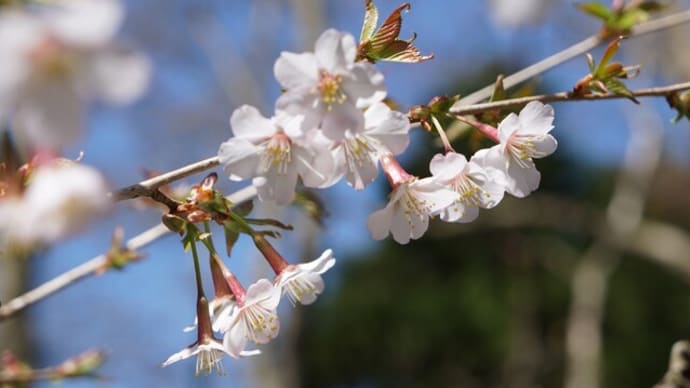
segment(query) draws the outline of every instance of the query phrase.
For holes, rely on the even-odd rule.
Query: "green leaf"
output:
[[[225,244],[226,248],[227,256],[230,257],[233,248],[235,244],[238,240],[240,234],[238,229],[236,227],[236,223],[232,221],[227,221],[224,225]]]
[[[253,201],[247,201],[242,203],[241,203],[233,207],[233,211],[237,214],[242,217],[246,217],[253,209]]]
[[[612,19],[613,15],[612,11],[603,4],[598,2],[590,2],[588,3],[582,3],[576,4],[577,8],[586,13],[590,15],[598,18],[606,22]]]
[[[606,48],[604,53],[596,70],[594,75],[599,76],[603,75],[606,71],[606,67],[608,63],[618,51],[622,37],[618,37],[611,42]]]
[[[626,11],[613,23],[611,23],[611,27],[617,30],[622,31],[627,31],[637,24],[645,21],[649,18],[649,14],[645,11],[640,9],[631,9],[633,10]]]
[[[605,81],[606,86],[610,93],[617,95],[624,96],[632,101],[637,104],[640,102],[635,98],[630,90],[620,80],[613,78],[611,78]]]
[[[378,22],[378,10],[374,4],[372,0],[366,0],[365,3],[366,10],[365,11],[365,16],[360,36],[360,42],[365,42],[371,38]]]

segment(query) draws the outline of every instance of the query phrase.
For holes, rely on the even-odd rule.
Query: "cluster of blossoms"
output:
[[[86,103],[95,98],[114,104],[124,104],[136,99],[146,90],[151,66],[145,56],[116,43],[114,39],[123,17],[123,10],[120,3],[115,0],[55,0],[47,4],[34,7],[8,7],[0,13],[0,57],[3,61],[3,69],[0,75],[0,122],[9,121],[17,140],[31,152],[47,149],[55,150],[70,144],[79,136]]]
[[[111,203],[107,195],[109,187],[99,172],[94,168],[63,159],[53,159],[46,161],[29,163],[23,166],[15,173],[4,171],[4,179],[0,185],[0,254],[6,250],[23,250],[31,247],[51,244],[78,230],[91,219],[106,212],[110,207]]]
[[[275,76],[285,91],[276,101],[274,118],[265,118],[254,107],[242,106],[231,115],[230,123],[234,136],[220,146],[218,156],[231,180],[252,179],[261,200],[286,205],[291,203],[299,178],[305,187],[322,188],[336,184],[343,176],[354,189],[361,190],[377,177],[379,162],[393,189],[388,205],[370,216],[368,226],[374,239],[383,239],[390,233],[397,242],[404,244],[423,235],[427,230],[430,217],[437,216],[448,222],[470,222],[477,217],[479,208],[492,208],[500,202],[505,192],[523,198],[538,187],[540,177],[533,160],[553,153],[558,143],[549,133],[552,129],[553,109],[536,101],[528,104],[519,115],[510,114],[496,128],[485,126],[484,132],[498,143],[489,149],[480,150],[468,160],[464,155],[454,152],[448,144],[447,153],[434,156],[430,164],[431,177],[420,179],[407,173],[394,157],[403,152],[409,144],[410,121],[406,115],[392,110],[385,104],[386,91],[382,75],[370,61],[358,60],[357,47],[353,35],[329,29],[318,38],[313,53],[282,53],[274,67]]]
[[[123,8],[117,0],[56,0],[42,4],[12,4],[3,6],[0,12],[0,57],[3,61],[0,76],[0,129],[11,129],[12,136],[3,137],[6,153],[0,161],[0,253],[53,243],[78,229],[94,216],[102,214],[109,209],[108,188],[103,177],[96,169],[59,158],[61,148],[73,144],[80,134],[82,119],[88,102],[96,98],[111,104],[127,103],[142,95],[148,84],[150,65],[146,57],[117,43],[114,38],[123,18]],[[19,161],[12,160],[12,151],[31,161],[18,169]]]
[[[255,231],[243,220],[243,232],[251,236],[256,247],[262,254],[275,273],[274,280],[260,279],[245,289],[235,275],[229,270],[213,247],[210,234],[201,235],[192,222],[213,219],[217,221],[226,214],[233,220],[241,217],[232,212],[224,205],[216,206],[218,197],[212,188],[215,178],[213,174],[192,189],[192,195],[185,204],[179,207],[186,219],[184,228],[187,241],[191,243],[198,275],[198,258],[194,244],[198,241],[203,241],[210,253],[210,267],[214,289],[214,298],[209,302],[205,296],[199,275],[197,279],[198,292],[197,305],[197,317],[194,325],[184,331],[198,330],[196,342],[168,358],[161,366],[166,366],[189,357],[197,356],[196,373],[216,371],[222,372],[221,358],[225,354],[237,358],[261,354],[258,349],[246,350],[249,341],[257,345],[268,343],[279,334],[280,325],[277,308],[282,296],[286,295],[293,305],[297,303],[304,305],[312,304],[325,287],[321,275],[336,263],[332,250],[328,249],[312,262],[297,264],[289,264],[277,250],[267,241],[262,232]],[[212,209],[227,208],[219,213]],[[222,340],[218,339],[214,333],[220,333]]]

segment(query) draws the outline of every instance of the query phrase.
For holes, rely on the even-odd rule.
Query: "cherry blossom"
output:
[[[316,301],[317,297],[324,290],[324,283],[321,275],[331,268],[335,264],[336,260],[333,256],[332,250],[328,249],[322,253],[320,257],[308,263],[289,265],[276,277],[275,282],[283,291],[294,305],[298,302],[303,305],[309,305]]]
[[[21,197],[4,198],[0,203],[0,215],[2,215],[5,240],[16,244],[25,246],[36,243],[43,244],[51,243],[63,238],[83,226],[96,215],[102,214],[110,208],[111,202],[108,198],[108,185],[98,171],[85,165],[71,164],[52,164],[39,167],[34,171],[29,184]]]
[[[260,200],[271,200],[280,205],[287,205],[292,201],[296,184],[299,176],[307,187],[319,187],[332,180],[334,165],[330,153],[326,150],[322,150],[311,148],[307,137],[300,129],[301,117],[282,114],[271,119],[263,117],[257,109],[251,106],[245,105],[233,111],[230,122],[234,136],[220,146],[218,155],[224,170],[231,180],[240,180],[257,177],[254,182],[257,187]]]
[[[314,52],[297,53],[283,52],[275,64],[274,71],[277,80],[286,91],[276,102],[276,108],[294,115],[302,115],[306,118],[302,124],[305,129],[320,127],[327,137],[334,140],[342,139],[345,129],[360,128],[364,120],[361,110],[383,100],[386,95],[383,76],[372,64],[364,62],[355,62],[357,48],[354,37],[349,34],[330,29],[322,34],[316,42]]]
[[[393,111],[385,104],[379,102],[374,104],[364,112],[364,126],[358,130],[346,130],[343,139],[335,143],[333,150],[337,171],[337,176],[344,176],[350,185],[357,190],[361,190],[376,178],[378,172],[377,168],[379,155],[389,153],[396,155],[402,153],[407,147],[409,143],[408,133],[410,128],[409,121],[405,115],[399,112]]]
[[[278,335],[280,325],[276,310],[281,296],[281,289],[266,279],[260,279],[249,287],[245,295],[240,295],[234,290],[237,300],[237,308],[227,309],[225,313],[220,315],[216,321],[216,327],[225,333],[223,343],[226,350],[232,357],[237,358],[242,355],[248,339],[257,344],[265,344]]]
[[[454,191],[446,188],[433,177],[421,179],[407,174],[399,165],[391,155],[384,155],[381,160],[384,170],[390,182],[394,189],[385,208],[376,211],[369,217],[367,225],[374,239],[379,240],[385,238],[390,232],[397,243],[406,244],[412,239],[418,239],[425,233],[428,227],[429,217],[436,214],[453,203],[459,195]]]
[[[245,351],[243,350],[235,354],[230,354],[220,341],[215,338],[212,331],[209,312],[210,307],[205,297],[201,295],[197,303],[197,310],[198,320],[197,335],[198,339],[195,343],[170,356],[161,366],[165,367],[171,364],[188,358],[193,356],[197,356],[196,369],[196,375],[203,371],[208,374],[215,370],[220,374],[224,374],[221,359],[224,354],[231,355],[236,358],[257,355],[261,353],[260,350]]]
[[[504,193],[504,185],[501,180],[502,175],[492,168],[485,169],[472,160],[468,162],[464,155],[453,152],[445,154],[435,154],[430,163],[430,171],[439,183],[454,190],[458,195],[455,202],[440,212],[440,218],[447,222],[470,222],[477,218],[480,208],[491,208],[495,206],[502,200]]]
[[[533,101],[526,105],[518,115],[512,113],[503,120],[498,127],[498,135],[500,143],[492,147],[486,152],[477,153],[473,159],[480,165],[494,167],[503,173],[507,192],[514,196],[522,198],[538,188],[540,180],[540,174],[535,165],[533,159],[548,156],[557,149],[557,140],[548,133],[553,129],[554,110],[551,106],[542,104],[541,102]]]
[[[57,148],[71,144],[79,135],[86,102],[96,97],[113,104],[128,103],[142,94],[148,83],[150,68],[148,60],[140,54],[112,43],[114,36],[122,21],[123,11],[120,3],[114,0],[58,0],[48,5],[33,7],[34,13],[12,10],[0,15],[0,54],[4,63],[0,81],[0,120],[11,118],[13,128],[20,142],[34,148]]]

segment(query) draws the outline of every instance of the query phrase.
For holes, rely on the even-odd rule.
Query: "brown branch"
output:
[[[217,156],[199,161],[165,173],[130,186],[117,190],[111,194],[114,199],[118,201],[140,197],[150,197],[154,191],[160,187],[196,173],[201,172],[219,165],[219,158]]]
[[[0,322],[6,319],[32,304],[67,287],[87,277],[98,273],[107,263],[108,258],[102,254],[65,272],[29,291],[15,298],[0,306]],[[146,246],[169,232],[163,224],[159,224],[126,241],[126,248],[132,250],[137,250]],[[231,202],[237,204],[248,200],[252,198],[256,195],[256,189],[251,185],[232,194],[227,197]]]
[[[494,102],[451,108],[450,113],[457,115],[469,115],[497,109],[522,106],[532,101],[540,101],[544,103],[574,101],[591,101],[615,99],[630,98],[626,96],[613,94],[599,95],[588,95],[582,96],[574,95],[570,92],[562,92],[553,94],[529,96],[504,100]],[[661,87],[648,88],[635,90],[631,92],[634,97],[646,97],[667,96],[676,92],[690,89],[690,82],[684,82]]]
[[[577,56],[584,54],[604,42],[598,35],[593,35],[557,53],[523,69],[507,77],[503,81],[504,87],[507,89],[516,85],[567,61]],[[632,37],[639,36],[666,29],[686,23],[690,22],[690,10],[672,14],[642,23],[634,27],[628,37]],[[472,105],[488,98],[492,95],[494,87],[494,83],[464,97],[455,104],[453,108],[459,108],[465,105]]]

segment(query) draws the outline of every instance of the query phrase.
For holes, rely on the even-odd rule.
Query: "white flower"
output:
[[[345,128],[360,128],[364,119],[361,110],[385,98],[386,93],[382,74],[376,70],[372,64],[364,62],[355,63],[357,47],[352,35],[329,29],[322,34],[316,42],[314,52],[296,53],[283,52],[276,62],[274,68],[276,78],[286,92],[280,96],[276,103],[276,109],[306,116],[302,126],[307,129],[320,127],[326,136],[334,140],[339,140],[343,137]]]
[[[32,177],[22,197],[5,199],[0,207],[0,213],[6,213],[2,209],[8,205],[14,208],[10,213],[11,217],[2,217],[3,228],[7,228],[10,234],[5,236],[9,243],[14,243],[25,246],[34,243],[51,243],[64,237],[83,226],[96,215],[100,215],[110,208],[111,202],[108,197],[108,187],[104,179],[98,171],[90,167],[78,164],[68,165],[55,164],[37,168]]]
[[[290,265],[286,268],[276,277],[275,282],[289,298],[293,305],[297,302],[306,305],[313,303],[324,288],[324,283],[321,275],[331,268],[335,263],[332,250],[328,249],[322,253],[320,257],[311,262],[294,265]]]
[[[231,315],[233,309],[237,307],[234,298],[230,295],[226,295],[221,297],[215,297],[209,304],[209,313],[212,325],[214,331],[219,332],[221,331],[221,327],[216,324],[220,316]],[[198,319],[195,317],[194,323],[184,328],[182,332],[189,332],[197,329]]]
[[[0,120],[11,117],[13,127],[20,143],[39,148],[57,148],[71,144],[79,135],[85,102],[93,98],[99,98],[107,102],[116,104],[129,102],[142,94],[148,82],[150,67],[148,60],[141,55],[110,43],[122,20],[122,9],[119,2],[112,0],[56,0],[49,5],[37,6],[37,12],[33,14],[11,11],[0,15],[0,55],[3,59],[3,70],[0,75]]]
[[[504,174],[505,183],[507,192],[516,197],[524,197],[538,188],[540,180],[540,174],[535,165],[533,159],[548,156],[556,150],[557,142],[555,138],[548,134],[553,128],[554,111],[551,106],[542,104],[541,102],[533,101],[526,105],[518,115],[512,113],[499,124],[498,133],[500,143],[492,147],[487,152],[478,152],[473,159],[480,165],[494,167]]]
[[[344,175],[349,184],[357,190],[361,190],[376,178],[378,172],[377,168],[379,155],[385,153],[399,154],[405,150],[409,143],[408,133],[410,128],[409,119],[402,113],[393,111],[383,103],[377,102],[364,112],[364,126],[358,130],[346,130],[341,141],[335,142],[333,150],[338,176]]]
[[[246,296],[243,301],[238,298],[237,307],[226,311],[224,315],[218,317],[216,326],[224,332],[224,339],[223,343],[226,350],[232,357],[237,358],[242,354],[248,340],[258,344],[265,344],[278,335],[280,324],[276,311],[281,295],[281,288],[274,285],[266,279],[260,279],[248,288]]]
[[[549,0],[523,0],[518,2],[514,0],[490,0],[491,15],[493,19],[499,27],[515,27],[536,22],[543,17],[551,3]]]
[[[245,105],[233,111],[230,122],[234,136],[220,146],[218,155],[224,170],[231,180],[240,180],[256,177],[263,178],[255,181],[261,201],[272,200],[281,205],[288,205],[292,200],[299,175],[305,185],[311,187],[318,187],[331,180],[334,173],[333,160],[328,150],[315,150],[306,146],[303,141],[308,144],[300,128],[301,117],[282,115],[270,119],[263,117],[257,109],[251,106]]]
[[[221,343],[214,338],[208,338],[201,342],[197,342],[170,356],[161,366],[165,367],[171,364],[188,358],[193,356],[197,356],[196,369],[195,374],[197,375],[201,372],[208,374],[216,370],[218,374],[223,374],[222,360],[223,354],[229,354]],[[260,350],[254,350],[252,351],[244,351],[239,354],[243,357],[261,354]]]
[[[401,184],[395,188],[386,207],[375,212],[370,216],[367,224],[373,238],[377,240],[385,238],[390,232],[397,243],[404,244],[408,243],[410,239],[418,239],[425,233],[428,227],[428,220],[431,215],[435,214],[453,203],[457,197],[457,193],[442,186],[433,178],[425,178],[423,179],[415,179]]]
[[[485,169],[472,160],[468,162],[464,155],[453,152],[445,154],[435,154],[430,163],[430,171],[439,183],[454,190],[458,195],[455,202],[440,212],[440,218],[447,222],[470,222],[477,218],[479,211],[479,207],[488,209],[494,207],[502,200],[504,193],[504,185],[497,179],[496,174],[492,174],[493,169]]]

